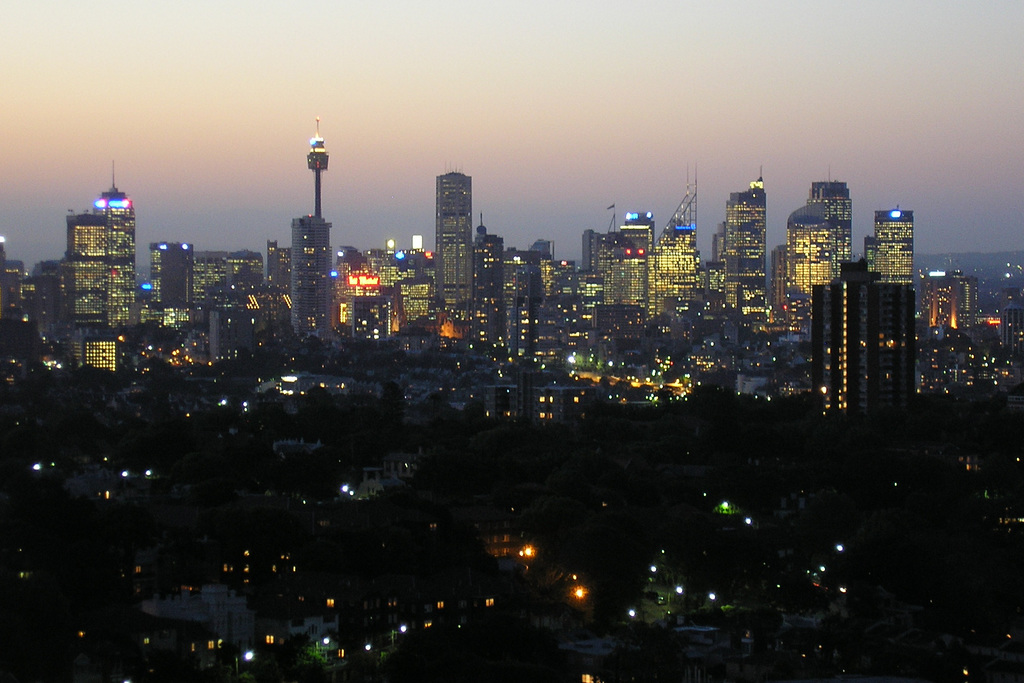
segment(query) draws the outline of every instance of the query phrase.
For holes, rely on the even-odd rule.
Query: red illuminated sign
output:
[[[350,286],[371,287],[378,287],[380,283],[380,279],[379,276],[366,274],[352,274],[348,276],[348,283]]]

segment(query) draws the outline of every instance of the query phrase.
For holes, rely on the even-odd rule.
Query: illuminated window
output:
[[[444,602],[442,601],[438,601],[436,606],[437,606],[438,611],[439,610],[444,608]]]
[[[335,602],[334,598],[327,598],[326,603],[326,604],[328,608],[332,608],[335,606]]]
[[[215,649],[215,641],[211,640],[209,640],[207,644],[207,650],[211,650]]]
[[[494,605],[494,599],[492,598],[487,598],[485,601],[485,606],[488,607],[493,607]]]
[[[265,636],[265,640],[266,644],[270,644],[270,645],[274,644],[275,640],[275,636],[270,634],[269,634]]]

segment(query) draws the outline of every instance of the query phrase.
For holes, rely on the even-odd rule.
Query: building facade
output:
[[[504,344],[505,323],[504,288],[504,242],[500,236],[487,233],[485,226],[479,225],[474,243],[473,262],[473,312],[472,337],[474,342],[481,344],[483,348]]]
[[[916,369],[915,294],[912,286],[881,281],[880,275],[869,271],[866,261],[843,264],[840,278],[827,284],[814,287],[812,321],[812,387],[819,395],[824,410],[852,413],[867,413],[888,407],[905,407],[916,386]]]
[[[852,203],[848,186],[846,182],[827,180],[812,183],[807,206],[818,205],[823,209],[824,215],[829,224],[833,241],[830,250],[832,254],[832,272],[830,278],[840,277],[841,271],[840,264],[850,261],[852,257]]]
[[[759,177],[756,181],[751,182],[748,191],[732,193],[727,203],[724,242],[725,282],[725,296],[727,309],[740,315],[745,322],[754,327],[762,326],[766,320],[766,278],[765,267],[766,245],[766,199],[763,178]]]
[[[67,216],[67,246],[62,273],[63,287],[67,297],[66,316],[74,327],[117,327],[129,324],[132,305],[135,300],[135,215],[133,201],[114,186],[95,200],[91,212]]]
[[[459,318],[467,318],[472,295],[472,182],[471,177],[459,172],[450,172],[436,177],[435,261],[437,292],[449,314]]]
[[[897,209],[876,211],[874,223],[874,235],[865,238],[865,255],[869,270],[879,273],[882,282],[909,285],[914,282],[914,222],[913,211]]]

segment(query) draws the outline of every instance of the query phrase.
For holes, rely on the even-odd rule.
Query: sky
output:
[[[697,181],[698,242],[705,260],[730,192],[742,191],[762,173],[767,197],[768,249],[784,241],[786,217],[805,202],[812,180],[846,180],[853,200],[854,252],[860,252],[877,208],[914,210],[917,252],[1024,250],[1024,2],[997,0],[978,2],[844,1],[524,0],[351,3],[196,0],[156,3],[121,0],[36,0],[9,3],[0,26],[0,227],[9,257],[32,263],[63,257],[67,209],[82,212],[110,184],[113,161],[117,186],[135,201],[140,270],[146,270],[149,241],[189,241],[199,250],[264,249],[267,238],[289,244],[291,218],[313,211],[313,178],[304,161],[317,116],[331,161],[323,181],[323,211],[336,246],[381,247],[389,237],[408,248],[415,233],[433,247],[435,176],[456,169],[472,176],[474,217],[511,246],[527,248],[537,239],[553,239],[556,258],[579,259],[583,230],[605,230],[626,211],[653,211],[660,232],[685,194],[688,177]]]

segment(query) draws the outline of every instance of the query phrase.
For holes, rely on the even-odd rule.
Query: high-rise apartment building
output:
[[[725,291],[727,307],[735,313],[739,313],[745,321],[754,326],[763,325],[766,319],[766,280],[765,267],[766,245],[766,200],[763,178],[759,177],[756,181],[751,182],[748,191],[732,193],[727,203],[726,212],[724,259],[725,263]]]
[[[845,182],[828,180],[812,183],[807,206],[820,205],[829,224],[834,242],[830,250],[832,254],[832,273],[830,279],[839,277],[841,273],[840,264],[852,260],[852,203],[848,186]]]
[[[135,300],[135,214],[132,200],[114,186],[95,200],[91,213],[67,215],[67,246],[63,271],[63,285],[68,297],[68,318],[75,327],[117,327],[129,324],[131,307]]]
[[[869,272],[866,260],[843,264],[840,277],[829,284],[815,286],[813,296],[812,331],[812,385],[827,411],[868,413],[885,407],[903,407],[915,391],[916,373],[915,295],[912,285],[882,282],[878,273]]]
[[[324,139],[320,136],[318,119],[316,135],[310,139],[310,151],[307,156],[308,168],[315,174],[314,214],[292,219],[291,231],[291,314],[294,331],[301,336],[326,334],[329,329],[330,289],[330,235],[331,223],[323,219],[321,209],[321,174],[328,169],[328,156],[324,144]]]
[[[914,225],[913,212],[897,208],[890,210],[875,211],[874,235],[865,238],[865,254],[869,269],[880,274],[882,282],[901,284],[913,284],[914,270]]]
[[[504,255],[504,242],[500,236],[487,233],[485,226],[481,224],[477,229],[477,235],[474,242],[473,263],[473,308],[472,337],[475,342],[487,347],[504,343],[505,324],[504,285],[503,259]]]
[[[472,184],[471,177],[459,172],[450,172],[436,177],[435,265],[437,286],[436,291],[448,312],[459,319],[468,316],[472,293],[472,266],[473,252],[472,229]]]
[[[150,274],[153,301],[165,307],[187,307],[193,302],[194,247],[188,243],[164,242],[157,242],[149,244],[150,260]]]

